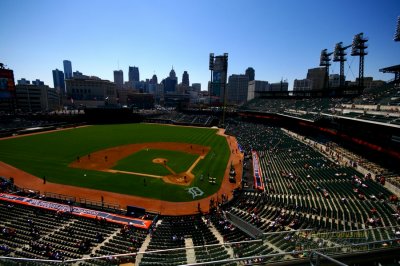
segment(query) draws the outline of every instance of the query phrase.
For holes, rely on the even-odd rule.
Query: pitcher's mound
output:
[[[184,173],[175,174],[164,176],[163,177],[164,182],[174,184],[189,186],[192,181],[193,181],[194,177],[195,176],[191,173],[183,172]]]
[[[154,163],[161,164],[165,164],[164,163],[168,162],[168,160],[163,158],[156,158],[151,161]]]

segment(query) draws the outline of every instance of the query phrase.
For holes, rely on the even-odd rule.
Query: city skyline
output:
[[[244,74],[248,67],[255,68],[255,79],[276,82],[287,78],[291,90],[294,79],[304,79],[309,68],[318,67],[321,49],[333,50],[336,43],[351,44],[354,35],[363,32],[368,39],[368,54],[365,59],[365,75],[384,80],[391,80],[393,75],[379,73],[380,68],[398,64],[400,56],[400,44],[393,41],[400,2],[395,0],[378,2],[372,1],[336,1],[334,5],[325,5],[317,1],[210,1],[192,2],[177,0],[167,1],[96,1],[96,6],[90,1],[58,2],[43,0],[33,2],[4,0],[0,4],[1,9],[8,10],[1,17],[0,35],[5,37],[0,44],[0,61],[14,71],[15,79],[41,80],[52,87],[52,69],[63,69],[63,60],[70,60],[75,71],[113,81],[113,71],[122,69],[127,82],[129,65],[139,67],[141,80],[150,79],[155,73],[160,81],[168,76],[172,65],[179,78],[185,70],[189,73],[191,82],[202,83],[202,89],[206,90],[210,75],[208,68],[208,56],[210,52],[216,55],[229,54],[228,76],[234,74]],[[358,58],[350,56],[349,50],[345,67],[345,74],[348,80],[354,80],[358,75]],[[339,73],[339,63],[332,62],[330,74]]]

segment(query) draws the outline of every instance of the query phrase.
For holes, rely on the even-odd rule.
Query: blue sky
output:
[[[400,13],[400,0],[333,1],[317,0],[202,0],[157,0],[127,1],[83,0],[56,1],[38,0],[0,0],[0,60],[14,71],[15,79],[25,78],[31,80],[38,78],[53,87],[52,69],[63,69],[62,60],[67,59],[72,61],[73,72],[78,70],[88,75],[94,75],[113,81],[113,71],[119,68],[124,71],[124,79],[128,80],[128,66],[139,66],[141,79],[150,78],[155,73],[160,81],[168,75],[173,64],[180,83],[184,69],[188,71],[191,82],[200,82],[204,91],[209,80],[208,57],[210,52],[217,54],[229,53],[228,74],[241,74],[250,66],[255,69],[256,79],[276,82],[287,78],[291,89],[295,78],[305,78],[308,68],[318,67],[321,50],[325,48],[331,51],[336,43],[342,41],[346,44],[351,44],[354,35],[361,32],[369,39],[368,55],[365,59],[365,76],[372,76],[376,79],[390,80],[394,77],[389,74],[382,74],[378,70],[383,67],[400,64],[400,44],[393,41],[397,17]],[[345,71],[347,79],[354,80],[358,75],[358,58],[348,56]],[[332,63],[331,73],[339,73],[339,63]]]

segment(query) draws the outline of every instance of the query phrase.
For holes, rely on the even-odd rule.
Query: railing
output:
[[[343,266],[347,266],[348,265],[341,262],[319,252],[312,252],[311,256],[310,257],[310,265],[314,266],[318,266],[322,265],[320,263],[321,257],[331,262],[332,262],[337,265]],[[315,255],[316,257],[316,261],[314,264],[312,260]]]
[[[247,234],[253,238],[257,238],[261,236],[262,236],[262,231],[255,226],[251,224],[239,217],[229,212],[226,212],[225,215],[227,219],[230,222]]]
[[[102,201],[95,201],[84,198],[79,198],[79,202],[81,206],[95,209],[99,209],[104,210],[104,209],[112,211],[118,213],[124,212],[125,211],[121,210],[120,205],[118,204]]]
[[[47,198],[54,199],[66,202],[68,201],[74,203],[72,202],[76,202],[76,198],[72,196],[61,194],[50,192],[44,192],[45,197]]]

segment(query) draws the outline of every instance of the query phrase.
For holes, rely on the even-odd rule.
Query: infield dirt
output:
[[[188,186],[194,178],[194,176],[191,172],[198,162],[206,156],[210,149],[210,147],[206,147],[201,145],[170,142],[155,142],[151,143],[146,143],[132,144],[114,147],[98,151],[78,158],[68,166],[70,167],[114,173],[120,172],[121,173],[158,178],[162,178],[164,182],[180,185]],[[176,173],[167,165],[167,160],[159,158],[153,162],[163,165],[172,174],[164,176],[159,176],[145,173],[131,172],[111,169],[116,165],[118,161],[132,154],[145,149],[154,149],[178,151],[186,153],[198,155],[197,159],[186,172]]]

